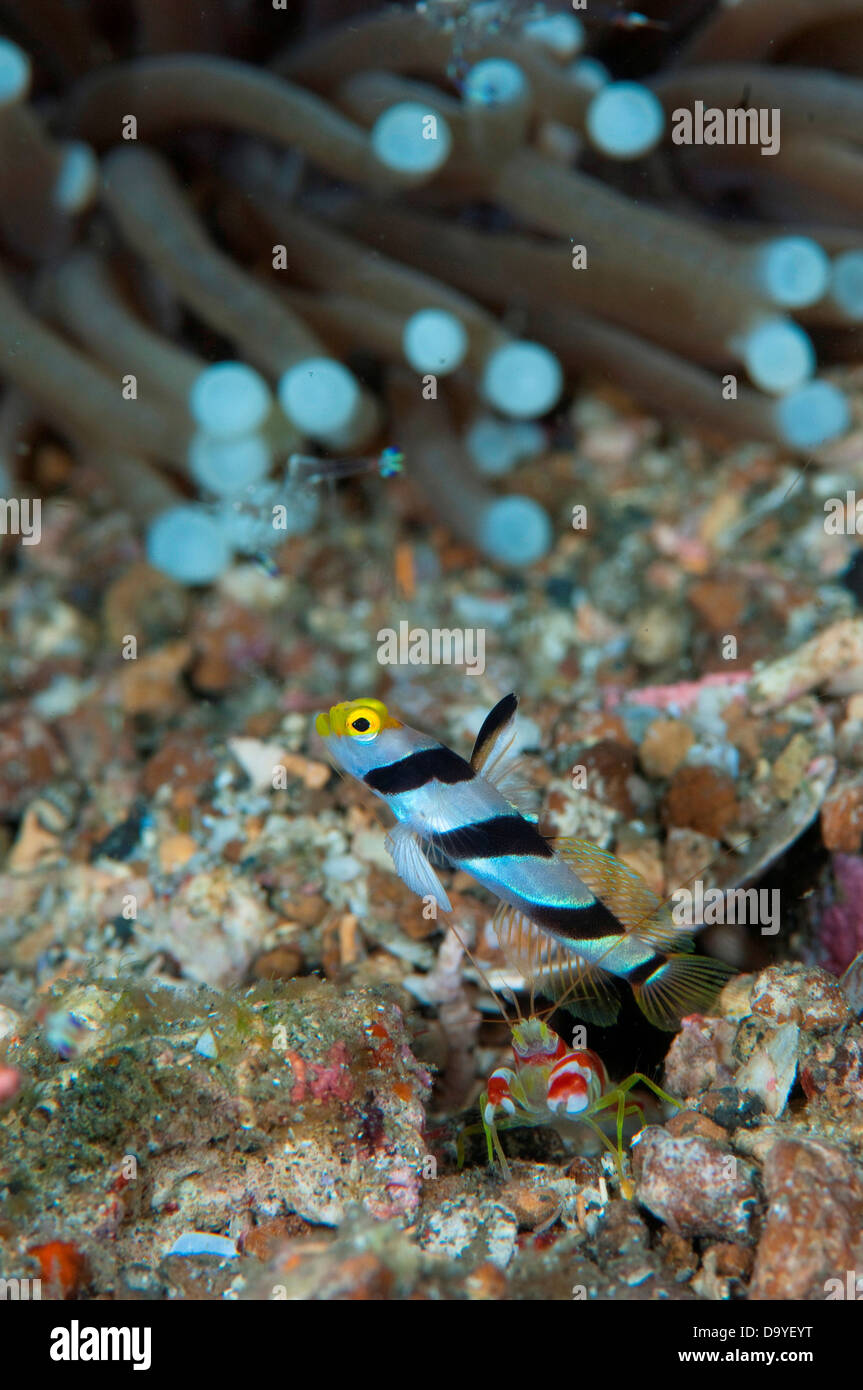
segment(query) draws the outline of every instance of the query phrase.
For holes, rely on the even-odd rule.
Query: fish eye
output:
[[[364,707],[355,711],[347,718],[347,732],[361,741],[369,741],[375,738],[381,727],[381,716],[373,709]]]

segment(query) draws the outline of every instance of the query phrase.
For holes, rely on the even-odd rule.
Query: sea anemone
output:
[[[770,441],[790,453],[815,449],[848,430],[852,406],[843,384],[822,372],[859,350],[863,305],[863,237],[859,232],[863,112],[863,12],[860,5],[742,0],[732,10],[706,5],[683,32],[660,0],[648,16],[578,17],[556,5],[499,0],[480,6],[437,0],[362,14],[316,3],[261,17],[243,0],[202,11],[141,0],[110,24],[101,5],[7,4],[13,36],[0,40],[0,371],[6,384],[2,437],[13,482],[18,432],[35,421],[55,428],[142,520],[150,562],[188,584],[214,580],[239,552],[271,548],[275,510],[291,513],[290,531],[312,526],[318,509],[285,462],[311,447],[334,462],[397,445],[428,502],[459,535],[502,566],[532,563],[549,550],[552,523],[538,502],[487,481],[542,445],[536,422],[555,426],[578,373],[600,375],[669,417],[683,417],[728,438]],[[674,127],[700,107],[731,117],[750,140],[679,144]],[[773,120],[768,149],[758,112]]]

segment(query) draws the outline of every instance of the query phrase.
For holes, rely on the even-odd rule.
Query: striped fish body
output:
[[[554,846],[505,794],[517,700],[509,695],[486,717],[469,762],[432,737],[394,720],[381,701],[348,701],[317,717],[316,727],[337,764],[386,802],[398,824],[388,843],[398,872],[417,894],[433,896],[446,911],[451,906],[425,852],[432,849],[494,893],[503,905],[496,922],[502,947],[527,976],[541,982],[546,992],[568,990],[582,1016],[597,1022],[612,1021],[620,1005],[605,983],[610,976],[628,980],[644,1008],[661,989],[670,951],[664,947],[670,930],[657,928],[658,901],[642,881],[611,856],[579,840]],[[614,877],[623,878],[625,893],[618,888],[616,900],[651,920],[650,929],[629,930],[613,910],[603,889],[615,900]],[[645,1007],[645,1013],[670,1027],[668,1008]],[[690,977],[696,959],[686,959]]]

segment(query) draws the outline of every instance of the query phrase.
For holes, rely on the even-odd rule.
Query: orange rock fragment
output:
[[[158,851],[160,868],[166,873],[172,873],[183,867],[200,848],[191,834],[177,833],[168,836],[159,843]]]
[[[265,1262],[274,1258],[281,1247],[291,1239],[302,1233],[305,1225],[300,1218],[292,1214],[286,1217],[276,1217],[248,1231],[244,1236],[241,1243],[243,1253]]]
[[[68,764],[65,754],[51,731],[29,711],[21,705],[9,708],[0,719],[0,805],[8,816],[21,813],[38,790],[66,771]]]
[[[857,777],[851,781],[847,781],[833,788],[826,797],[822,805],[820,817],[823,841],[828,850],[854,854],[860,851],[863,838],[863,778]]]
[[[61,859],[61,841],[57,836],[44,829],[40,824],[37,809],[31,805],[26,811],[16,840],[8,854],[7,865],[10,872],[26,874]]]
[[[34,1256],[39,1264],[42,1279],[50,1291],[55,1291],[64,1299],[71,1298],[78,1291],[83,1280],[86,1267],[85,1257],[77,1246],[69,1242],[53,1241],[29,1247],[28,1253]]]
[[[682,721],[673,719],[656,719],[649,726],[639,749],[639,758],[642,766],[649,777],[670,778],[683,763],[689,750],[695,742],[695,736],[691,728]]]
[[[167,643],[151,653],[125,663],[120,679],[122,704],[126,714],[166,714],[177,708],[186,696],[179,686],[179,677],[188,664],[192,653],[191,644],[184,639]]]
[[[786,1300],[823,1299],[828,1291],[827,1280],[843,1280],[845,1271],[857,1269],[856,1246],[863,1217],[863,1185],[854,1166],[843,1152],[830,1144],[808,1139],[801,1141],[779,1139],[768,1151],[763,1168],[763,1182],[769,1206],[757,1252],[749,1296],[756,1300]]]
[[[716,1272],[720,1277],[745,1280],[751,1271],[754,1259],[754,1252],[751,1248],[739,1243],[723,1243],[710,1246],[705,1256],[712,1251],[714,1257]]]
[[[301,950],[296,946],[283,943],[264,953],[253,962],[252,973],[256,979],[286,980],[294,978],[302,971],[303,957]]]
[[[109,586],[103,601],[103,616],[110,642],[119,648],[127,635],[137,635],[139,642],[183,629],[190,602],[187,591],[179,584],[141,560],[132,564]]]
[[[496,1301],[501,1299],[506,1295],[507,1283],[505,1273],[490,1261],[485,1261],[476,1268],[465,1280],[465,1287],[471,1300],[484,1301]]]
[[[704,579],[690,585],[688,600],[708,630],[715,634],[724,634],[735,631],[740,625],[746,601],[746,587],[741,581]]]
[[[577,761],[586,768],[588,794],[596,800],[617,810],[630,817],[634,811],[629,782],[635,770],[635,762],[633,750],[610,739],[602,739],[579,752]]]
[[[331,773],[330,767],[325,763],[307,758],[303,755],[292,753],[284,753],[279,760],[280,764],[284,766],[289,775],[300,778],[306,787],[312,790],[321,790],[329,780]]]
[[[668,1121],[666,1125],[667,1131],[677,1138],[693,1135],[722,1142],[728,1138],[725,1130],[708,1117],[692,1110],[682,1110],[675,1113]]]
[[[665,821],[669,826],[688,827],[717,840],[738,819],[738,807],[734,783],[727,775],[709,766],[683,766],[675,773],[664,802]]]

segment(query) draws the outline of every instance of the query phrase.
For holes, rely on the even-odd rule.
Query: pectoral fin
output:
[[[385,845],[392,858],[397,874],[410,889],[421,897],[432,897],[443,911],[451,912],[451,904],[439,878],[429,862],[418,835],[409,827],[399,822],[387,835]]]

